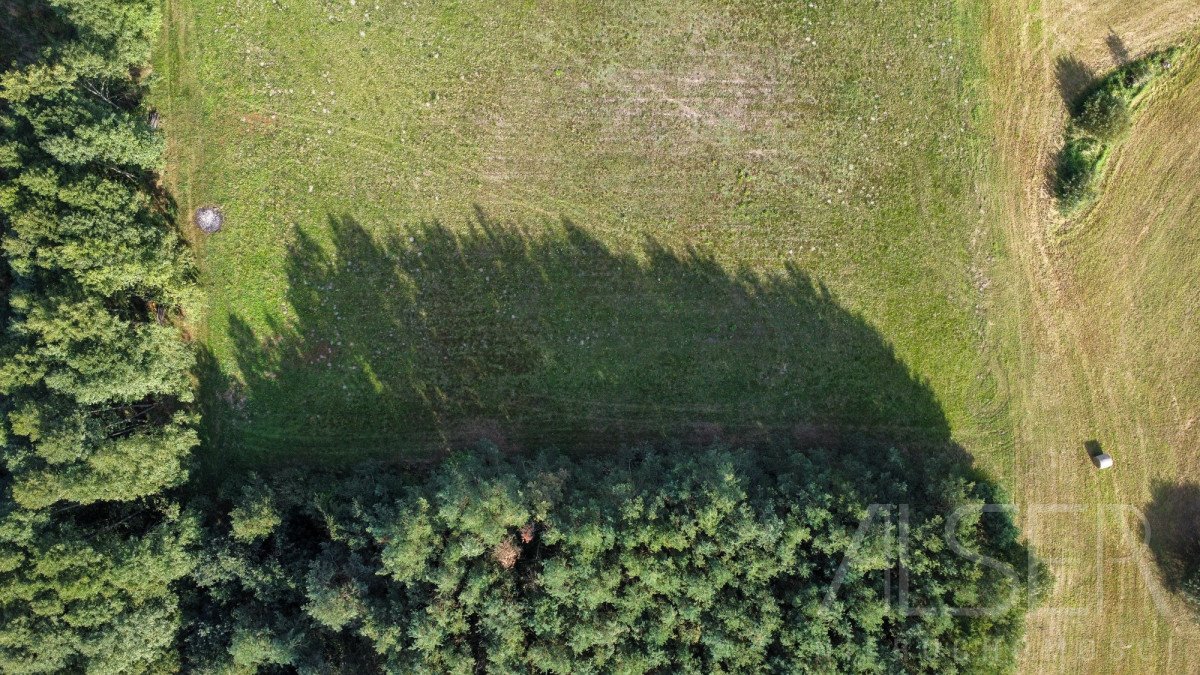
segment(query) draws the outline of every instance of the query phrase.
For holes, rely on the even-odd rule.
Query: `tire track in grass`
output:
[[[411,153],[411,148],[406,148],[394,139],[347,124],[342,124],[296,113],[277,111],[263,113],[307,124],[310,130],[325,130],[330,128],[362,137],[389,147],[396,151],[406,150]],[[586,217],[591,214],[582,205],[544,194],[538,196],[538,200],[554,202],[563,210],[558,213],[551,212],[532,201],[534,190],[526,189],[527,199],[503,196],[489,191],[488,196],[493,200],[515,206],[522,207],[553,219],[561,219],[565,213]],[[381,158],[393,168],[411,172],[412,166],[399,160],[395,154],[348,139],[341,138],[334,134],[327,134],[327,140],[366,154]],[[488,190],[486,173],[433,155],[416,157],[424,163],[439,165],[441,169],[470,175],[479,181],[482,190]],[[320,136],[305,135],[298,130],[292,135],[315,141]],[[457,130],[450,130],[461,140],[466,140]],[[286,131],[289,127],[281,126],[274,131]],[[610,217],[616,212],[610,211],[604,217]]]

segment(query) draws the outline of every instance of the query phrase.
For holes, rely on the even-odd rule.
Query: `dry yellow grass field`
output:
[[[1067,114],[1065,100],[1086,83],[1089,73],[1101,74],[1125,59],[1168,44],[1195,39],[1200,7],[1194,0],[1168,2],[1050,1],[1043,4],[994,2],[989,19],[988,56],[997,154],[990,214],[1005,242],[995,267],[991,316],[999,363],[1015,426],[1012,466],[993,466],[1013,488],[1023,530],[1056,578],[1048,601],[1031,616],[1021,668],[1026,672],[1197,672],[1200,668],[1200,631],[1176,597],[1167,591],[1154,551],[1170,551],[1182,528],[1196,531],[1189,488],[1197,478],[1200,373],[1195,319],[1200,186],[1200,69],[1194,60],[1153,95],[1114,160],[1100,202],[1081,222],[1062,222],[1046,187]],[[1117,459],[1115,468],[1101,474],[1088,463],[1087,441],[1094,441]]]

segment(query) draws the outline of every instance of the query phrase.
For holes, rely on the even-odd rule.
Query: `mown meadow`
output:
[[[1194,553],[1196,403],[1193,313],[1196,205],[1195,154],[1197,71],[1193,57],[1183,56],[1147,88],[1126,129],[1113,143],[1090,205],[1064,215],[1055,187],[1060,153],[1070,139],[1073,114],[1108,78],[1153,53],[1197,44],[1200,7],[1189,1],[1055,0],[1028,5],[996,3],[990,8],[986,47],[997,163],[988,210],[1006,242],[993,276],[993,302],[989,316],[1005,345],[998,360],[1008,374],[1002,379],[1013,425],[1011,483],[1021,531],[1055,579],[1042,606],[1031,612],[1020,668],[1024,672],[1194,672],[1200,630],[1178,592]],[[1088,454],[1098,449],[1113,455],[1114,469],[1097,472]]]

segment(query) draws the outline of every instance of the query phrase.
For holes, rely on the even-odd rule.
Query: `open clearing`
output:
[[[419,456],[480,434],[529,447],[684,433],[754,434],[801,427],[819,435],[871,434],[943,441],[947,431],[980,447],[998,442],[982,346],[983,239],[976,186],[983,144],[971,118],[978,101],[978,22],[951,2],[898,2],[881,6],[751,3],[573,3],[552,8],[515,3],[379,3],[363,0],[297,5],[191,0],[174,4],[158,67],[165,76],[156,96],[172,146],[169,176],[183,209],[218,204],[227,216],[225,231],[198,243],[208,304],[198,331],[208,354],[203,379],[208,433],[204,461],[216,466],[308,459]],[[849,314],[842,320],[819,319],[813,302]]]
[[[1112,163],[1103,198],[1082,222],[1062,223],[1046,190],[1069,98],[1118,62],[1194,33],[1200,10],[1194,0],[982,2],[979,17],[951,3],[798,4],[787,10],[764,3],[578,3],[554,7],[347,1],[306,6],[175,0],[157,67],[163,78],[155,93],[172,145],[168,177],[184,209],[217,203],[228,216],[226,231],[198,242],[207,301],[196,327],[205,350],[206,466],[213,471],[293,460],[348,461],[365,457],[419,457],[480,435],[515,445],[574,445],[683,432],[741,438],[785,427],[829,438],[862,433],[917,440],[954,438],[1011,490],[1025,534],[1056,577],[1046,605],[1031,615],[1023,661],[1025,672],[1196,672],[1200,633],[1158,575],[1179,549],[1179,523],[1195,523],[1200,388],[1196,321],[1200,164],[1194,139],[1200,136],[1200,74],[1194,61],[1150,101]],[[1087,461],[1088,440],[1115,455],[1116,469],[1098,474]]]

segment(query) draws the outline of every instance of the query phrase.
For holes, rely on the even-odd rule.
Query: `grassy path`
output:
[[[1050,565],[1057,581],[1046,606],[1032,615],[1023,662],[1025,672],[1196,672],[1200,633],[1161,583],[1155,550],[1171,552],[1173,525],[1188,514],[1172,486],[1194,480],[1197,442],[1193,417],[1200,409],[1194,318],[1197,241],[1197,165],[1192,147],[1172,141],[1200,136],[1195,107],[1200,98],[1195,66],[1172,82],[1170,91],[1151,103],[1116,161],[1108,193],[1084,223],[1060,223],[1045,186],[1065,117],[1064,98],[1076,94],[1089,75],[1112,68],[1116,61],[1181,37],[1200,20],[1200,7],[1193,2],[1048,2],[1043,4],[993,3],[988,42],[998,161],[994,199],[989,207],[1007,242],[998,272],[992,316],[998,336],[1011,336],[1000,360],[1015,422],[1013,483],[1025,533]],[[1095,441],[1116,457],[1116,469],[1102,474],[1089,467],[1085,442]]]

